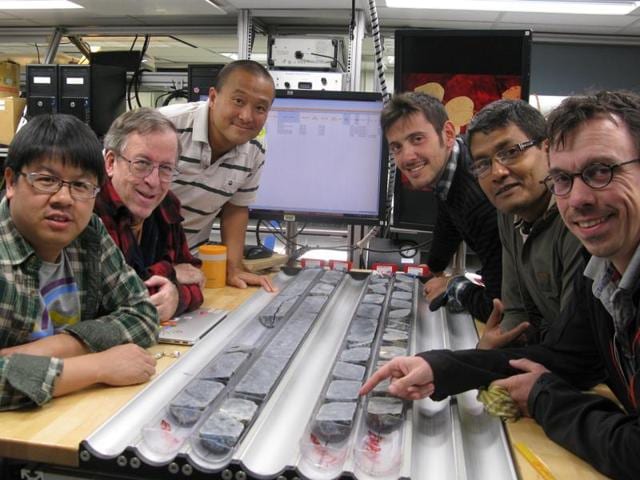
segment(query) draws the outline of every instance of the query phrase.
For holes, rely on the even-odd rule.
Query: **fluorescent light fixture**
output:
[[[220,55],[224,56],[234,61],[239,59],[237,58],[239,58],[237,53],[223,52],[225,53],[220,53]]]
[[[83,6],[67,0],[0,0],[0,10],[39,10],[62,9],[77,9],[84,8]]]
[[[253,60],[259,62],[266,62],[267,60],[267,54],[265,53],[252,53],[250,57],[252,61]],[[219,54],[221,55],[231,59],[232,60],[238,60],[238,53],[224,52]]]
[[[205,0],[205,2],[218,10],[226,13],[222,7],[223,6],[219,5],[217,1],[213,0]]]
[[[558,1],[536,0],[450,0],[446,1],[438,0],[386,0],[386,7],[393,8],[428,9],[449,10],[496,11],[543,13],[589,14],[608,15],[625,15],[633,11],[640,5],[640,1],[588,1],[572,0]]]

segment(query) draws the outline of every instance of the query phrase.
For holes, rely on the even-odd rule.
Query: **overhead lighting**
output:
[[[259,62],[266,62],[267,60],[267,54],[265,53],[252,53],[250,57],[252,61],[253,60]],[[225,52],[223,52],[219,54],[233,60],[238,60],[239,57],[237,53]]]
[[[205,2],[213,7],[222,13],[226,13],[222,6],[218,4],[219,3],[213,0],[205,0]]]
[[[386,0],[386,7],[393,8],[430,9],[447,10],[497,11],[540,13],[592,14],[605,15],[625,15],[633,11],[640,5],[640,1],[585,1],[573,0],[557,1],[535,0],[450,0],[446,1],[438,0]]]
[[[84,8],[83,6],[67,0],[0,0],[0,10],[39,10],[62,9],[77,9]]]

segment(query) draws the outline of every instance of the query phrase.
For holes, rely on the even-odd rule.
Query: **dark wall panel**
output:
[[[536,43],[534,34],[531,57],[530,93],[534,94],[563,96],[582,93],[588,89],[626,89],[640,92],[640,46],[610,45]]]

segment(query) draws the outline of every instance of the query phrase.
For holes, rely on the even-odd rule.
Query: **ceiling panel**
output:
[[[394,22],[409,20],[420,22],[447,21],[468,21],[491,22],[495,21],[500,18],[501,12],[454,10],[435,10],[413,9],[393,9],[385,8],[378,8],[378,15],[382,22]]]
[[[0,17],[0,26],[7,27],[33,27],[38,25],[28,19],[19,19],[4,17]]]
[[[351,2],[347,0],[227,0],[219,3],[221,4],[226,3],[238,9],[290,9],[294,10],[305,9],[343,9],[351,7]],[[357,6],[361,2],[355,2]]]
[[[30,11],[0,12],[0,59],[13,55],[35,55],[33,43],[37,42],[43,56],[46,52],[49,32],[56,26],[67,27],[74,33],[82,33],[89,44],[106,49],[129,49],[135,33],[153,32],[148,54],[156,58],[157,66],[173,66],[196,62],[219,62],[227,59],[221,54],[237,52],[236,18],[238,9],[250,9],[254,18],[268,31],[276,34],[313,35],[346,35],[350,18],[350,0],[215,0],[223,9],[217,9],[203,0],[75,0],[86,8],[79,10],[34,12]],[[392,38],[394,29],[402,27],[415,28],[480,29],[527,29],[554,34],[623,35],[640,40],[640,9],[632,16],[555,15],[491,12],[403,9],[391,9],[384,6],[384,0],[378,0],[378,16],[386,39]],[[33,37],[23,37],[20,27],[46,27],[45,32]],[[266,39],[264,35],[257,35],[253,51],[258,54],[266,54]],[[372,57],[373,43],[367,35],[363,45],[364,62]],[[68,55],[78,56],[73,45],[61,45],[60,51]],[[174,31],[179,39],[199,47],[194,48],[166,37]],[[88,33],[103,34],[100,27],[107,27],[108,33],[120,37],[87,36]],[[387,41],[385,54],[393,54],[393,44]],[[355,5],[368,9],[366,0],[359,0]]]
[[[637,17],[622,15],[588,15],[548,14],[526,13],[508,12],[503,14],[502,21],[509,23],[531,23],[541,25],[558,25],[582,27],[587,26],[610,27],[620,28],[633,22]]]
[[[640,18],[636,18],[636,20],[631,24],[620,30],[621,35],[622,34],[636,34],[636,35],[640,34]]]
[[[477,22],[452,20],[425,20],[421,19],[419,20],[407,20],[401,24],[403,28],[428,28],[451,29],[495,29],[494,22],[483,22],[475,21]],[[381,21],[382,28],[387,28],[390,26]],[[397,24],[394,28],[398,28]]]
[[[537,25],[529,23],[501,23],[500,28],[505,29],[528,29],[533,31],[533,32],[569,35],[573,34],[576,35],[580,34],[595,35],[612,35],[618,33],[618,28],[599,26],[583,26],[556,24],[539,24]],[[598,43],[598,39],[594,37],[592,41],[594,43]]]
[[[115,16],[125,14],[135,16],[154,16],[163,15],[180,16],[189,15],[196,16],[227,15],[225,11],[217,8],[204,0],[91,0],[73,0],[77,3],[85,7],[85,11],[90,12],[95,15],[102,16]]]

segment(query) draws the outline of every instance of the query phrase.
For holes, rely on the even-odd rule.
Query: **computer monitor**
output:
[[[252,218],[348,224],[379,224],[383,217],[387,179],[386,155],[379,119],[383,103],[379,93],[350,92],[278,90],[265,126],[265,135],[262,140],[267,150],[256,201],[250,208]]]
[[[487,104],[500,98],[521,98],[527,101],[529,94],[531,32],[526,30],[452,30],[398,29],[395,33],[395,71],[394,82],[395,92],[420,91],[434,95],[442,101],[456,129],[463,133],[470,118]],[[428,189],[414,190],[407,179],[397,169],[395,178],[393,223],[395,227],[418,231],[433,231],[437,216],[437,203],[434,192]]]

